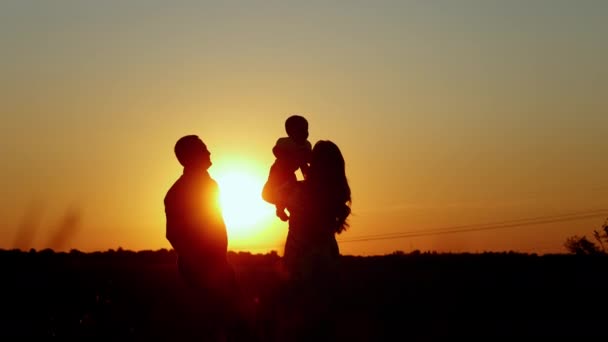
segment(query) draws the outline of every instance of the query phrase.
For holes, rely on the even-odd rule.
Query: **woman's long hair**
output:
[[[307,178],[316,199],[330,210],[335,217],[335,226],[333,227],[336,233],[340,233],[347,229],[349,225],[347,219],[351,212],[351,192],[345,172],[345,162],[342,153],[336,144],[327,140],[320,140],[313,147],[310,165],[310,169]]]

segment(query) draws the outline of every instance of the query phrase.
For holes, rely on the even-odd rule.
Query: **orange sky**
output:
[[[171,151],[176,139],[185,134],[199,134],[211,149],[214,165],[210,171],[227,193],[240,176],[249,181],[233,201],[240,201],[228,217],[231,248],[263,252],[273,249],[281,252],[287,226],[273,216],[273,208],[256,197],[273,159],[271,149],[277,138],[284,135],[283,121],[290,113],[301,113],[310,120],[310,140],[331,139],[342,149],[353,194],[351,229],[339,237],[343,254],[380,255],[398,250],[564,252],[563,242],[573,234],[590,236],[608,218],[608,114],[608,21],[608,2],[541,1],[492,3],[470,0],[455,2],[349,2],[345,4],[317,2],[254,2],[207,4],[154,4],[146,1],[61,4],[0,3],[0,93],[1,217],[0,248],[43,248],[97,250],[121,247],[134,250],[166,248],[162,197],[181,171]],[[536,224],[516,220],[542,217]],[[239,217],[239,206],[248,217]]]

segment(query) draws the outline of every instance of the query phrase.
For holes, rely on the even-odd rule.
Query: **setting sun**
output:
[[[250,241],[258,236],[264,228],[265,224],[272,218],[273,211],[273,207],[261,199],[261,192],[265,179],[262,178],[251,169],[236,166],[233,170],[225,169],[214,177],[218,183],[220,188],[220,203],[230,239],[236,240],[242,242]]]

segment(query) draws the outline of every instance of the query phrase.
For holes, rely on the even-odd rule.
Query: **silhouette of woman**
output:
[[[289,229],[286,241],[283,260],[288,279],[283,302],[288,303],[290,313],[299,315],[298,321],[305,321],[290,334],[306,339],[328,338],[327,333],[331,334],[333,310],[331,300],[335,298],[335,288],[337,284],[337,266],[340,254],[336,236],[348,228],[347,219],[351,213],[351,193],[345,172],[345,162],[339,147],[331,141],[320,140],[313,147],[308,176],[305,180],[288,184],[273,191],[274,198],[290,212]],[[287,317],[289,313],[282,313]]]

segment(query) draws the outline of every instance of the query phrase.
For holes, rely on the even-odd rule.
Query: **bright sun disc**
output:
[[[220,204],[229,235],[239,239],[246,239],[255,235],[260,229],[260,224],[270,216],[269,209],[272,214],[272,207],[267,203],[262,200],[261,195],[262,188],[265,180],[256,178],[254,174],[239,170],[225,172],[215,177],[220,189]]]

